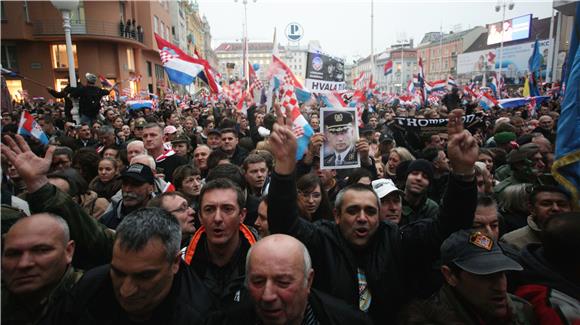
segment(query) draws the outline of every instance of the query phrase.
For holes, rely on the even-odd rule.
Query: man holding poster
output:
[[[324,130],[325,137],[325,141],[321,149],[322,151],[321,156],[324,157],[321,168],[333,168],[337,169],[352,168],[356,168],[360,167],[360,158],[357,152],[355,144],[358,137],[358,130],[356,127],[356,114],[354,109],[343,109],[337,110],[327,109],[323,109],[322,113],[324,117],[322,129]]]

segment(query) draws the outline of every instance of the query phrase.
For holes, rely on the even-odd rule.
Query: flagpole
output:
[[[371,71],[370,80],[373,80],[374,70],[375,68],[374,63],[374,0],[371,0],[371,17],[370,15],[371,21],[371,49],[370,53]]]
[[[266,101],[266,106],[267,112],[270,112],[272,108],[274,91],[274,80],[273,76],[272,76],[269,81],[267,100]],[[276,27],[274,28],[273,43],[272,56],[274,56],[278,54],[278,47],[277,42]],[[273,64],[273,59],[272,62]]]

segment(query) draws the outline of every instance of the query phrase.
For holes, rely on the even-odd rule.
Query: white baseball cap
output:
[[[386,179],[383,178],[372,181],[372,187],[375,192],[379,198],[379,200],[395,191],[399,192],[400,194],[404,194],[404,192],[400,190],[396,187],[394,183],[391,179]]]

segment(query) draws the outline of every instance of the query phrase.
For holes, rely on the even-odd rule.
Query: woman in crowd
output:
[[[320,178],[316,174],[309,173],[299,178],[297,182],[298,198],[298,206],[303,218],[313,222],[328,216],[332,216],[331,204],[326,193],[323,189]]]
[[[410,152],[409,150],[403,147],[398,147],[391,149],[387,163],[385,167],[384,176],[392,179],[396,179],[396,170],[401,162],[414,160],[415,158]]]
[[[98,175],[93,179],[89,185],[89,189],[96,192],[98,196],[106,199],[110,201],[112,196],[116,194],[121,188],[122,183],[120,179],[118,179],[119,171],[119,162],[117,159],[106,157],[100,160],[98,164]]]

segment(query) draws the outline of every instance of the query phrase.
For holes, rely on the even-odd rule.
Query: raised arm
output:
[[[428,220],[423,222],[413,223],[401,229],[404,249],[409,253],[426,254],[430,257],[434,257],[438,255],[440,245],[452,232],[472,226],[477,200],[477,190],[475,182],[474,165],[478,155],[478,146],[472,135],[463,128],[462,116],[463,112],[460,108],[451,112],[449,116],[448,129],[449,138],[448,153],[452,170],[445,193],[443,198],[438,220]]]
[[[86,269],[109,262],[112,254],[113,232],[100,224],[83,210],[69,195],[62,192],[48,182],[47,174],[50,168],[55,147],[50,146],[47,150],[44,158],[39,157],[31,151],[27,143],[20,135],[16,135],[15,139],[5,136],[6,145],[1,146],[1,151],[17,169],[27,188],[27,200],[30,206],[31,213],[51,212],[58,215],[65,219],[69,225],[71,239],[75,241],[76,248],[73,260],[75,267]]]

